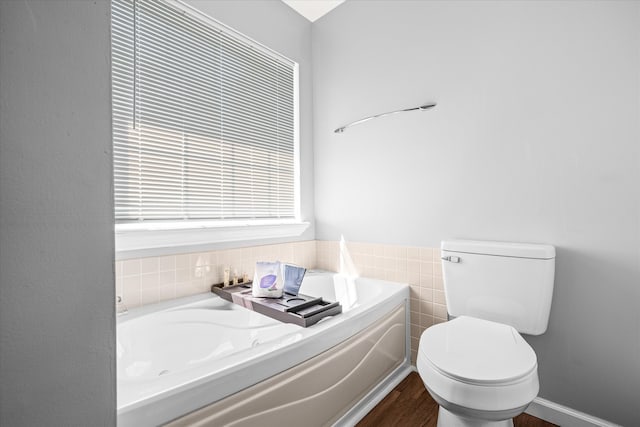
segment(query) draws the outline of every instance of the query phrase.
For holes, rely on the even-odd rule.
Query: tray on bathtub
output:
[[[342,313],[342,307],[339,302],[324,301],[322,297],[316,297],[300,294],[296,295],[286,294],[280,298],[264,298],[252,296],[251,282],[224,287],[215,284],[211,287],[212,292],[229,301],[249,309],[286,323],[292,323],[304,327],[311,326],[327,316],[333,316]]]

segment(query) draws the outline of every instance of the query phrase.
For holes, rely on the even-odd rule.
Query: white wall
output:
[[[313,24],[315,192],[317,239],[326,240],[345,239],[352,241],[438,247],[443,238],[465,238],[553,243],[557,248],[556,288],[548,333],[529,338],[539,357],[542,397],[623,425],[640,425],[640,361],[640,69],[640,2],[376,1],[349,1]],[[334,134],[335,127],[372,114],[420,105],[428,100],[439,104],[432,110],[383,118]]]
[[[0,426],[115,426],[114,271],[110,89],[109,1],[0,1]]]

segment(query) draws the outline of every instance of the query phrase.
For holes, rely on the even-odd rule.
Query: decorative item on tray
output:
[[[236,285],[226,286],[218,284],[212,286],[212,292],[229,301],[283,322],[296,324],[303,327],[311,326],[325,317],[342,313],[342,307],[339,302],[324,301],[322,297],[314,297],[298,293],[307,269],[289,264],[282,264],[278,262],[257,262],[253,282],[242,282]]]

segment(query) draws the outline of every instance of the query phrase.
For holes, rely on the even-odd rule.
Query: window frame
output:
[[[115,224],[115,241],[116,259],[125,259],[137,257],[154,256],[180,252],[187,252],[228,247],[232,244],[269,239],[273,240],[302,235],[309,228],[310,223],[302,219],[301,212],[300,130],[299,67],[298,63],[217,20],[203,12],[179,0],[163,0],[170,6],[218,30],[226,32],[257,49],[269,55],[288,60],[293,64],[293,112],[294,130],[293,135],[294,157],[294,204],[295,214],[294,218],[276,219],[210,220],[156,221],[124,222]]]

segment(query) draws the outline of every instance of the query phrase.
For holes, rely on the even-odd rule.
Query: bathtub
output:
[[[280,322],[233,304],[213,294],[204,294],[139,308],[117,318],[117,401],[119,426],[192,425],[200,423],[211,425],[267,425],[297,411],[305,417],[306,425],[350,425],[365,414],[410,371],[408,328],[409,285],[364,278],[350,278],[332,273],[309,272],[299,292],[342,303],[343,312],[307,328]],[[339,376],[331,381],[329,373]]]

